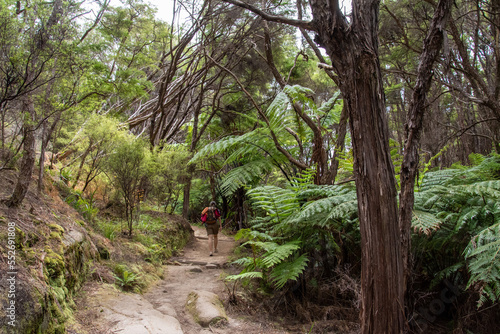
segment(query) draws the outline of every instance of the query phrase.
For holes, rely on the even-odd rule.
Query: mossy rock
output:
[[[60,235],[64,234],[65,231],[63,227],[59,225],[54,223],[55,224],[48,224],[48,226],[51,230],[52,231],[59,233]]]
[[[47,249],[47,253],[44,260],[44,264],[46,269],[49,276],[49,278],[55,278],[59,276],[64,274],[65,266],[64,258],[50,249]]]
[[[61,238],[61,234],[58,232],[52,231],[49,236],[49,239],[54,239],[58,241],[59,241],[63,240]]]

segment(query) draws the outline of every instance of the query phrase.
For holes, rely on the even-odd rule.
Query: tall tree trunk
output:
[[[339,161],[340,153],[344,151],[345,147],[345,140],[347,132],[348,115],[348,111],[346,106],[344,105],[343,109],[340,116],[338,131],[338,135],[337,140],[335,144],[335,148],[331,163],[330,170],[328,174],[328,179],[322,184],[334,184],[338,171],[339,165]]]
[[[349,27],[338,6],[338,2],[334,0],[334,5],[320,0],[310,1],[317,33],[316,42],[324,47],[332,62],[333,67],[340,79],[340,87],[349,113],[349,123],[353,142],[354,162],[361,236],[362,257],[361,294],[361,333],[403,333],[405,328],[404,305],[403,263],[399,235],[396,185],[394,169],[389,150],[388,122],[386,118],[383,85],[378,55],[378,2],[366,0],[354,1],[352,22]]]
[[[338,75],[338,83],[349,113],[349,121],[353,143],[356,182],[361,236],[362,258],[362,274],[361,287],[362,291],[361,312],[362,333],[403,333],[406,327],[404,312],[404,285],[403,266],[398,219],[397,198],[395,176],[389,149],[388,123],[386,118],[383,85],[378,55],[378,26],[379,0],[354,0],[351,21],[347,20],[340,9],[338,0],[313,0],[309,2],[312,12],[313,20],[308,22],[280,17],[266,13],[252,5],[236,0],[224,0],[255,12],[267,20],[294,25],[316,32],[315,42],[324,48],[332,61],[332,68]]]
[[[7,201],[7,205],[10,207],[17,207],[21,204],[25,197],[30,185],[35,161],[35,135],[33,126],[35,121],[35,109],[33,100],[30,93],[23,101],[23,106],[25,111],[24,130],[23,156],[19,172],[17,184],[11,197]]]
[[[43,178],[44,174],[45,156],[46,148],[48,143],[48,139],[46,140],[47,134],[46,136],[47,128],[47,121],[46,119],[43,123],[42,128],[42,136],[39,161],[38,178],[37,190],[38,194],[41,194],[43,189]]]
[[[403,161],[400,174],[401,189],[400,196],[399,219],[405,280],[405,288],[409,270],[410,233],[411,229],[412,212],[414,203],[414,189],[419,159],[418,151],[420,142],[420,137],[427,96],[431,83],[433,66],[439,54],[443,44],[444,37],[446,33],[445,29],[451,8],[452,0],[440,0],[436,9],[426,38],[423,45],[423,53],[421,54],[417,72],[417,80],[414,89],[412,99],[409,106],[407,121],[405,128],[406,134]]]
[[[191,164],[190,163],[187,167],[188,178],[184,187],[183,198],[183,206],[182,215],[187,221],[189,218],[190,199],[190,195],[192,176],[195,170],[195,165]]]
[[[189,209],[190,207],[189,202],[190,198],[191,182],[191,177],[186,184],[185,183],[183,194],[183,204],[182,217],[186,219],[187,220],[189,220]]]
[[[18,207],[24,199],[30,185],[35,161],[35,126],[36,114],[34,102],[35,91],[27,92],[23,100],[23,108],[26,113],[23,126],[24,128],[24,141],[23,146],[24,152],[20,170],[18,176],[18,181],[11,197],[7,202],[10,207]],[[63,13],[63,0],[55,0],[52,6],[52,10],[51,14],[43,28],[39,30],[35,36],[37,48],[31,51],[29,66],[27,66],[25,82],[33,83],[41,72],[35,73],[33,69],[39,68],[39,57],[47,47],[49,39],[52,37],[51,32],[52,27],[57,25]]]
[[[403,309],[404,300],[403,265],[399,236],[395,175],[388,144],[388,127],[384,112],[384,93],[382,88],[380,70],[377,57],[359,49],[359,53],[352,55],[352,78],[343,93],[350,107],[350,126],[353,139],[354,159],[362,248],[362,275],[361,279],[362,301],[361,311],[362,333],[402,333],[405,327],[405,321]]]

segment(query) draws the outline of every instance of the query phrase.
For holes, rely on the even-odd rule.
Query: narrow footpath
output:
[[[171,259],[165,269],[165,279],[159,282],[143,295],[122,292],[115,289],[109,289],[101,288],[90,291],[86,297],[87,309],[94,311],[90,326],[87,324],[85,332],[89,334],[205,334],[213,333],[222,334],[244,333],[249,334],[284,334],[289,333],[278,329],[272,324],[247,317],[239,317],[223,310],[228,317],[219,322],[203,324],[198,313],[204,313],[204,311],[193,313],[191,305],[199,304],[198,300],[202,300],[205,295],[218,297],[222,300],[226,299],[227,293],[225,285],[221,278],[224,268],[235,246],[234,238],[219,234],[219,241],[218,252],[209,257],[206,232],[204,228],[192,226],[196,236],[184,249],[182,255]],[[80,334],[79,331],[68,330],[68,334]]]

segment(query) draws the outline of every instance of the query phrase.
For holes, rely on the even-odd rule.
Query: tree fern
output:
[[[270,243],[261,247],[267,251],[262,257],[262,264],[268,268],[270,268],[282,262],[297,250],[301,248],[298,241],[293,241],[283,244],[284,245],[279,245],[275,243]]]
[[[477,285],[480,294],[480,298],[478,302],[478,307],[482,306],[488,299],[494,302],[500,300],[500,224],[496,224],[483,230],[471,240],[464,253],[468,264],[468,269],[471,275],[468,283],[467,288]]]
[[[265,211],[276,222],[281,221],[297,211],[299,207],[294,191],[289,189],[284,189],[274,186],[266,186],[253,189],[247,192],[252,201],[252,205],[257,208]]]
[[[289,280],[295,281],[299,276],[303,272],[307,265],[308,259],[305,254],[303,254],[290,262],[283,262],[276,266],[270,274],[270,278],[272,279],[275,284],[277,289],[282,289]]]
[[[429,235],[434,231],[440,228],[443,222],[439,219],[433,214],[429,212],[417,210],[413,210],[412,227],[416,233],[423,233]]]
[[[243,143],[248,140],[253,141],[261,136],[262,129],[259,128],[255,130],[239,136],[229,136],[215,142],[206,145],[194,155],[190,162],[190,163],[199,162],[202,158],[207,158],[220,153],[225,152]]]
[[[497,156],[486,158],[475,167],[432,172],[427,172],[419,189],[415,196],[415,205],[412,226],[416,232],[413,236],[413,248],[416,253],[416,261],[421,264],[425,273],[434,273],[433,284],[445,277],[451,277],[468,283],[467,287],[477,289],[480,293],[479,306],[487,300],[497,300],[500,289],[496,289],[500,284],[499,238],[500,208],[500,173],[500,162]],[[468,271],[462,271],[465,262]]]
[[[263,273],[258,271],[253,271],[249,272],[245,272],[238,274],[234,275],[230,275],[226,277],[225,276],[225,280],[231,281],[238,280],[253,279],[258,278],[262,279],[263,277]]]
[[[221,187],[223,195],[227,197],[231,196],[236,190],[243,186],[251,184],[261,179],[263,175],[265,175],[272,170],[273,166],[271,161],[265,159],[255,160],[256,161],[249,162],[239,167],[237,167],[229,171],[222,179]]]

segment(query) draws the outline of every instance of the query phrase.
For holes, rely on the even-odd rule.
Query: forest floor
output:
[[[230,334],[238,333],[253,334],[266,334],[307,333],[305,328],[292,331],[282,329],[280,325],[269,320],[269,316],[258,312],[244,312],[228,304],[229,292],[221,277],[228,273],[227,264],[235,247],[235,240],[231,237],[219,233],[219,252],[209,257],[205,228],[192,226],[195,233],[192,241],[187,244],[180,256],[171,259],[165,270],[164,279],[158,282],[142,295],[119,291],[112,285],[91,281],[86,284],[76,303],[75,323],[68,328],[67,333],[106,334],[117,333],[121,334],[164,333],[203,334],[207,333]],[[188,295],[192,290],[202,290],[217,294],[224,304],[229,321],[225,324],[203,328],[195,322],[185,307]]]

